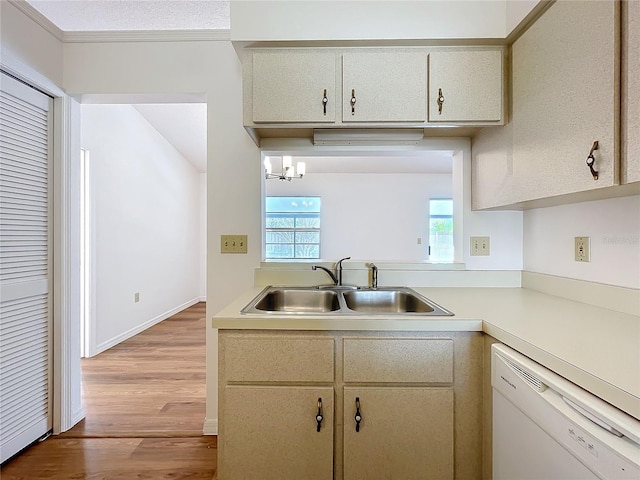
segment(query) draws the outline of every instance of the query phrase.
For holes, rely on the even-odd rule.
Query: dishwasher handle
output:
[[[563,401],[570,407],[578,413],[593,423],[597,425],[610,433],[614,434],[618,437],[623,437],[624,435],[616,429],[604,421],[592,414],[569,399],[564,396],[562,396]]]

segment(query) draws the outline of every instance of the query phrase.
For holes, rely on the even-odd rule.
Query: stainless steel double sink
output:
[[[455,315],[408,287],[355,288],[335,287],[278,287],[270,286],[265,289],[240,311],[241,313],[262,314],[317,315],[392,315],[429,316],[451,316]]]

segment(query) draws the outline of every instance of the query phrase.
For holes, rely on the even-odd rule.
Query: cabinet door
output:
[[[221,412],[223,429],[219,438],[220,480],[250,479],[255,480],[280,480],[284,479],[329,480],[333,479],[333,425],[334,393],[332,387],[290,387],[226,386],[225,391],[225,409]],[[316,417],[319,397],[321,397],[323,418],[320,431],[317,431]]]
[[[444,480],[453,478],[454,468],[453,415],[453,389],[418,387],[344,387],[344,480],[367,480],[377,478],[411,480]],[[359,431],[356,431],[356,398],[359,399],[361,419]]]
[[[512,45],[513,91],[513,174],[516,180],[514,201],[525,201],[596,189],[619,183],[619,36],[619,1],[560,1],[555,3]],[[598,180],[594,179],[586,163],[586,159],[597,140],[599,147],[594,153]]]
[[[503,115],[503,57],[502,50],[486,50],[434,52],[429,55],[429,122],[501,122]],[[441,107],[438,105],[441,98]]]
[[[330,52],[284,50],[286,51],[277,51],[253,52],[253,122],[258,123],[329,123],[335,121],[335,113],[336,55]],[[322,101],[326,98],[326,104]]]
[[[426,53],[422,52],[359,52],[342,54],[343,82],[343,122],[426,122],[426,85],[427,71]],[[351,103],[355,97],[355,105]]]

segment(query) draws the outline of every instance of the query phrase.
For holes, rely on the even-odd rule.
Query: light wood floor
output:
[[[205,413],[205,304],[200,302],[134,337],[92,358],[82,360],[83,382],[83,401],[87,418],[67,432],[50,438],[30,448],[3,466],[0,475],[2,479],[93,479],[213,479],[216,469],[216,436],[201,436]]]

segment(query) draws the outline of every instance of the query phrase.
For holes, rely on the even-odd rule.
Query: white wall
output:
[[[36,71],[58,86],[62,86],[62,62],[63,52],[62,43],[50,33],[42,28],[34,21],[26,16],[13,4],[6,1],[0,1],[0,31],[3,57],[13,56],[29,67]]]
[[[631,288],[640,288],[640,195],[530,210],[524,213],[524,270]],[[576,236],[591,236],[591,263],[574,262],[574,240]]]
[[[316,174],[310,173],[302,180],[285,181],[273,180],[265,182],[266,196],[318,196],[322,197],[321,224],[321,254],[323,259],[332,260],[348,256],[365,261],[428,261],[429,229],[429,198],[451,198],[452,193],[451,174]],[[419,236],[423,244],[416,243]]]
[[[64,45],[64,87],[71,94],[200,94],[207,102],[207,311],[207,321],[231,300],[253,286],[254,270],[259,264],[261,255],[260,229],[261,175],[258,150],[242,126],[242,82],[240,62],[230,42],[225,41],[152,42],[70,43]],[[209,434],[217,432],[217,331],[207,322],[206,338],[207,344],[207,416],[204,429]],[[219,238],[221,234],[233,234],[246,233],[249,238],[247,255],[220,255]]]
[[[191,164],[130,105],[82,105],[82,147],[90,151],[92,211],[94,234],[92,272],[95,279],[95,341],[91,353],[96,354],[136,334],[199,300],[200,294],[201,225],[200,203],[202,198],[200,175]],[[139,293],[139,302],[134,302],[134,293]]]
[[[402,0],[386,1],[343,0],[339,1],[307,0],[231,0],[231,33],[233,41],[304,40],[355,40],[410,39],[479,38],[504,38],[506,34],[506,0],[433,0],[411,1]]]
[[[414,0],[374,1],[270,0],[231,0],[231,40],[236,41],[354,40],[505,38],[530,12],[541,0]]]

